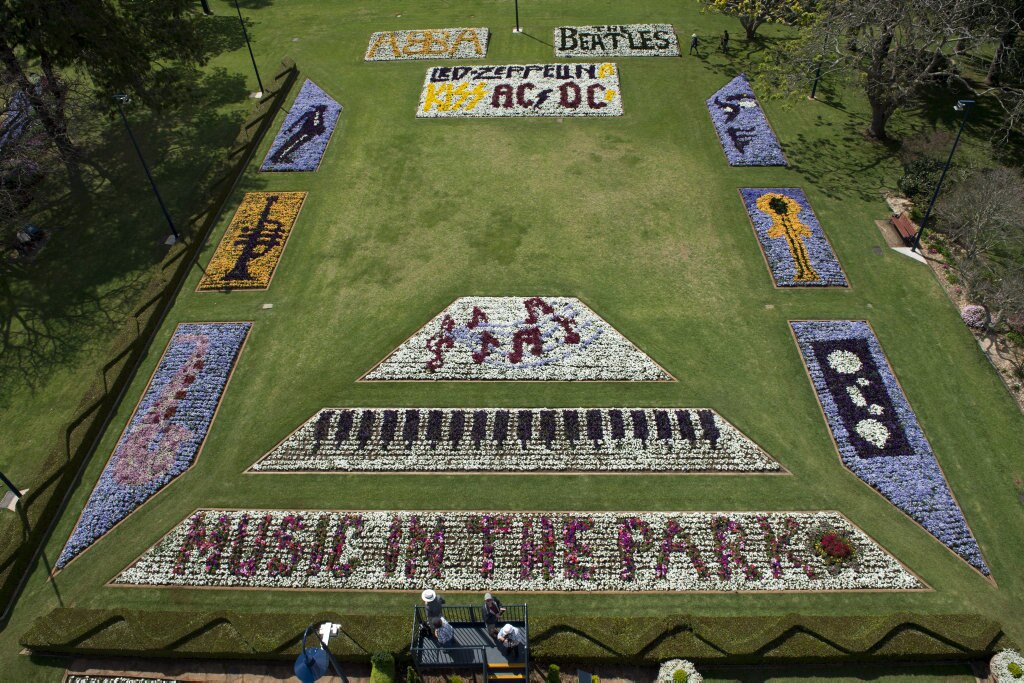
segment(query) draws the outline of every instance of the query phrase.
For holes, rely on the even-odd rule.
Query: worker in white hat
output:
[[[444,599],[433,590],[429,589],[424,589],[421,594],[421,598],[425,604],[426,616],[422,623],[423,628],[428,634],[432,633],[431,629],[429,625],[433,619],[443,617],[443,611]]]

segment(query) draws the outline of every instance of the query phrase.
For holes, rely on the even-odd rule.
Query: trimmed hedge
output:
[[[935,615],[888,614],[875,616],[681,617],[542,617],[531,620],[530,657],[544,661],[655,663],[677,657],[704,662],[752,663],[757,662],[800,663],[828,660],[969,659],[986,657],[1003,648],[1013,646],[996,622],[975,614]],[[373,653],[386,652],[399,657],[409,649],[410,619],[393,615],[275,614],[130,611],[60,608],[37,620],[20,642],[34,653],[177,657],[286,659],[298,654],[302,632],[307,624],[329,620],[342,624],[342,632],[331,641],[331,649],[340,660],[369,662]]]
[[[260,141],[272,124],[277,112],[299,74],[294,61],[285,57],[260,104],[243,124],[219,171],[209,187],[209,198],[201,211],[190,218],[184,239],[171,247],[139,300],[143,303],[126,322],[116,337],[107,362],[97,368],[97,378],[85,393],[78,407],[77,416],[62,429],[52,450],[43,458],[31,489],[19,504],[20,518],[8,515],[0,522],[0,604],[6,617],[38,548],[47,538],[52,522],[62,509],[67,493],[79,476],[122,398],[122,393],[133,377],[141,360],[189,272],[193,261],[215,225],[220,214]]]

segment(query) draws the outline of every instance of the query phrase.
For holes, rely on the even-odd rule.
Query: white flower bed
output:
[[[997,683],[1015,683],[1024,680],[1024,659],[1018,651],[1005,649],[993,656],[990,662],[990,672]],[[1010,668],[1011,664],[1015,664],[1016,675]]]
[[[694,665],[687,660],[681,659],[674,659],[663,662],[661,665],[656,679],[656,683],[674,683],[674,675],[676,671],[681,670],[686,672],[687,676],[686,683],[702,683],[704,679],[697,671]]]
[[[394,61],[399,60],[461,58],[469,59],[486,57],[489,37],[489,28],[456,28],[390,31],[376,32],[371,35],[364,61]]]
[[[583,380],[668,381],[672,377],[576,297],[461,297],[451,304],[364,376],[363,380]]]
[[[921,589],[921,582],[839,513],[730,512],[598,513],[477,512],[200,510],[188,518],[114,580],[114,584],[298,589],[419,590],[427,583],[437,590],[570,591],[744,591]],[[824,529],[841,531],[855,549],[856,563],[830,567],[814,548]]]
[[[734,427],[711,410],[618,408],[612,409],[487,409],[345,408],[321,410],[250,469],[257,472],[296,471],[599,471],[755,472],[780,471],[780,465]]]
[[[621,116],[623,111],[617,66],[612,63],[488,65],[473,66],[433,67],[428,69],[416,114],[418,118],[478,117],[530,117],[541,116],[570,117]]]
[[[671,24],[645,24],[574,26],[561,26],[554,29],[553,39],[556,57],[654,56],[680,56],[678,40]]]

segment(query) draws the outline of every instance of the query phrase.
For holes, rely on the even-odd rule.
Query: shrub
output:
[[[673,679],[674,683],[687,683],[690,676],[685,670],[681,669],[677,669],[673,674]]]
[[[408,666],[406,672],[405,683],[419,683],[419,677],[414,667],[412,666]]]
[[[392,654],[385,652],[377,652],[372,656],[371,661],[372,667],[370,679],[372,683],[395,683],[395,663]]]
[[[547,683],[560,683],[560,667],[555,664],[551,664],[548,666],[547,679]]]
[[[464,683],[463,678],[458,675],[454,675],[449,678],[449,683]]]
[[[988,315],[986,309],[982,306],[975,304],[968,304],[963,307],[960,312],[961,317],[967,326],[973,329],[983,329],[986,327]]]
[[[898,182],[898,187],[901,193],[910,198],[922,196],[933,190],[944,163],[934,158],[924,157],[910,162],[904,166],[904,174]]]
[[[1022,666],[1016,662],[1010,662],[1007,667],[1007,668],[1010,673],[1015,679],[1019,679],[1024,677],[1024,668],[1020,667]]]

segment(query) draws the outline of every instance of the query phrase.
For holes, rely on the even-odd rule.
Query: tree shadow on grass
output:
[[[0,409],[7,408],[22,390],[37,391],[57,368],[80,361],[80,353],[95,339],[109,337],[133,312],[138,295],[150,279],[150,269],[162,259],[169,230],[120,119],[111,119],[84,145],[89,192],[76,194],[61,186],[61,178],[52,178],[41,196],[48,198],[29,219],[51,234],[50,240],[34,261],[0,263],[0,377]],[[206,186],[246,113],[240,106],[248,100],[243,76],[216,69],[201,76],[186,87],[157,114],[140,108],[127,110],[129,121],[178,230],[187,236],[188,218],[207,196]]]

